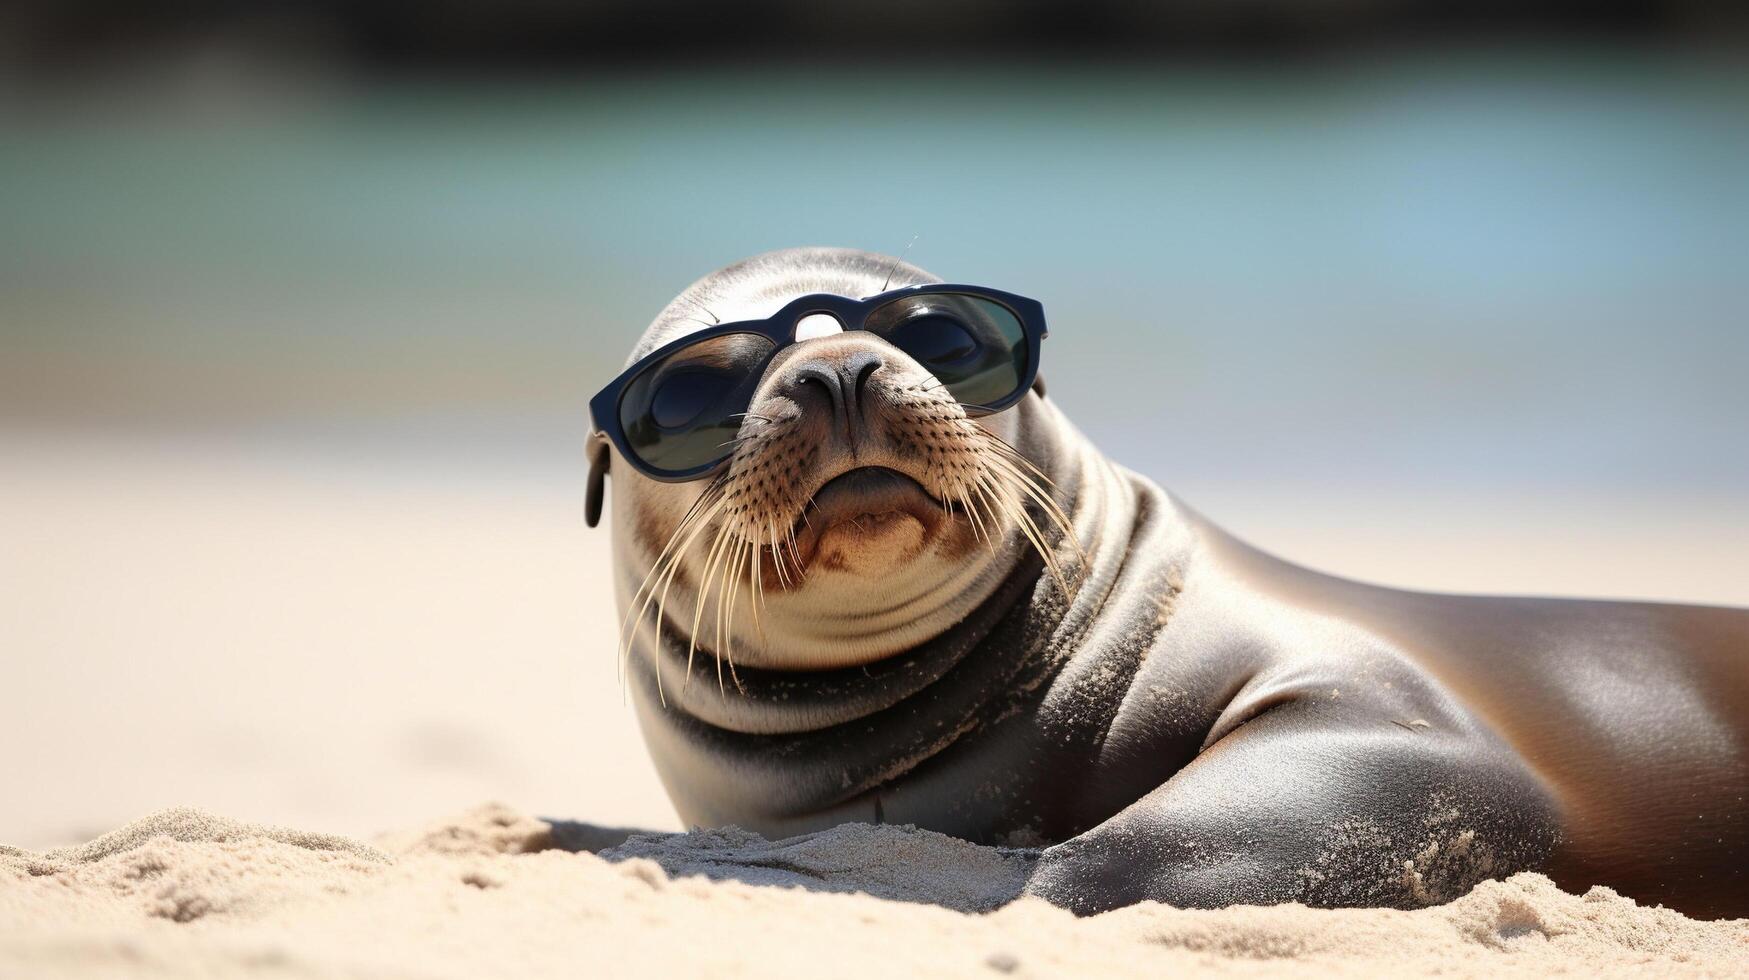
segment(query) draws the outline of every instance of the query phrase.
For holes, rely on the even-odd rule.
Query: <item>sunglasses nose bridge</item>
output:
[[[794,340],[798,343],[842,333],[846,330],[844,323],[834,314],[826,312],[813,312],[802,315],[796,322],[794,329]]]

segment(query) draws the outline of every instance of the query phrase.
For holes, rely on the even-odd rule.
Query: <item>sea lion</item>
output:
[[[1084,914],[1151,899],[1188,907],[1296,901],[1319,906],[1414,906],[1450,900],[1483,879],[1539,869],[1570,890],[1602,885],[1700,917],[1749,915],[1749,610],[1642,603],[1435,595],[1375,587],[1297,567],[1235,540],[1149,480],[1107,461],[1038,388],[1000,414],[968,419],[915,359],[871,334],[825,329],[785,349],[759,377],[728,468],[710,480],[664,484],[614,464],[613,545],[627,681],[653,762],[682,818],[692,825],[737,824],[773,837],[855,821],[913,824],[979,842],[1042,848],[1027,891]],[[861,297],[935,278],[899,260],[849,249],[779,251],[734,264],[691,285],[656,317],[628,361],[716,322],[766,317],[803,293]],[[592,518],[612,451],[595,443]]]

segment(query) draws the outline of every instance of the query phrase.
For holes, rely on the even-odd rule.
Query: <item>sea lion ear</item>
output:
[[[1032,389],[1040,398],[1044,398],[1046,394],[1046,386],[1042,373],[1036,374],[1032,385]]]
[[[589,467],[586,486],[585,517],[587,526],[593,528],[598,525],[602,509],[605,481],[611,465],[611,445],[604,433],[591,430],[587,450]]]

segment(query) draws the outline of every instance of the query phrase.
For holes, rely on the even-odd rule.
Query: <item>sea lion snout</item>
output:
[[[899,350],[868,333],[852,332],[803,341],[771,365],[752,402],[728,479],[753,522],[788,531],[794,544],[788,556],[803,569],[876,575],[891,572],[911,560],[940,535],[970,539],[976,530],[969,518],[952,516],[947,502],[958,500],[959,485],[978,465],[977,427],[922,369]],[[775,587],[797,584],[774,565]]]
[[[870,399],[882,399],[885,390],[871,388],[871,382],[876,373],[888,368],[889,355],[898,355],[897,351],[873,337],[838,336],[807,341],[797,346],[796,353],[773,366],[764,398],[787,400],[803,412],[818,412],[832,417],[834,434],[842,433],[847,448],[854,457],[859,442],[868,441],[859,437],[863,424],[862,417]]]

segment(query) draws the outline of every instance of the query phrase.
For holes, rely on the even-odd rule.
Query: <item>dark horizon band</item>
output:
[[[708,477],[733,455],[733,439],[720,438],[737,428],[766,369],[779,352],[794,344],[797,324],[815,313],[832,316],[845,331],[868,330],[894,344],[937,376],[970,415],[998,412],[1017,402],[1036,381],[1041,341],[1047,334],[1041,303],[1027,298],[982,286],[943,283],[909,286],[861,299],[822,293],[799,297],[767,318],[720,324],[681,337],[640,358],[591,399],[592,440],[606,439],[629,464],[651,478],[662,482],[683,482]],[[652,414],[637,409],[648,401],[664,370],[685,376],[687,364],[677,369],[670,363],[688,353],[717,371],[709,375],[709,382],[735,384],[692,430],[658,431]],[[966,340],[979,328],[988,344],[966,348],[964,359],[981,358],[956,376],[951,363],[936,371],[907,345],[906,329],[922,321],[950,324]],[[642,452],[628,429],[621,404],[634,397],[632,429],[646,447]],[[962,298],[957,309],[946,311],[926,304],[929,297]],[[670,457],[682,465],[664,466],[644,453]],[[940,346],[939,337],[919,337],[921,344]]]

